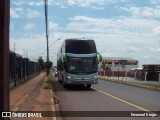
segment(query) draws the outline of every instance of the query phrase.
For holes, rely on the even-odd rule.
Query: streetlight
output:
[[[49,61],[49,48],[55,43],[61,39],[59,37],[59,39],[55,41],[51,44],[49,46],[47,43],[47,65],[50,63],[48,63]],[[49,70],[48,65],[47,68],[47,75],[49,75]]]
[[[50,47],[56,42],[60,40],[60,37],[59,39],[55,41],[50,45],[48,46]]]
[[[51,44],[50,43],[49,48],[55,43],[60,40],[62,40],[60,38],[58,39]]]

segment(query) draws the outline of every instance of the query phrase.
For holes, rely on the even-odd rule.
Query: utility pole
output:
[[[14,41],[14,52],[15,54],[16,47],[16,43]]]
[[[49,47],[48,34],[48,0],[44,0],[45,10],[45,16],[46,30],[46,34],[47,48],[47,61],[46,64],[47,62],[46,68],[47,66],[47,75],[49,75],[49,70],[48,66],[49,60]]]
[[[10,12],[10,0],[1,0],[0,5],[0,107],[0,116],[2,119],[3,120],[8,120],[11,118],[2,118],[2,112],[9,111],[10,111],[9,98],[9,32]]]

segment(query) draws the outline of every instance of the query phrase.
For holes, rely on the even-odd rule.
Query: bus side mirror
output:
[[[96,53],[98,54],[98,62],[102,62],[102,55],[100,53]]]
[[[63,61],[66,62],[66,53],[64,53],[63,56]]]

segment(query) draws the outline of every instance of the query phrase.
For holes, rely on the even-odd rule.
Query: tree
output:
[[[40,63],[41,70],[45,71],[44,70],[45,68],[45,64],[43,59],[41,58],[43,57],[39,57],[38,59],[39,65]]]
[[[109,80],[110,76],[109,74],[111,70],[110,66],[107,64],[106,66],[106,70],[108,73],[108,78]]]
[[[105,76],[105,72],[107,71],[111,71],[111,69],[109,65],[107,64],[105,63],[107,62],[102,62],[102,65],[99,67],[104,70],[104,78]]]
[[[102,65],[99,67],[104,70],[104,78],[105,76],[106,64],[105,62],[102,62]]]
[[[50,70],[53,64],[52,61],[46,61],[45,64],[45,68],[49,70]]]

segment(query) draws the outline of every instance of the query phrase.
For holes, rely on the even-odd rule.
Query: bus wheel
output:
[[[58,82],[62,83],[61,82],[61,81],[59,77],[58,78]]]
[[[66,88],[67,88],[67,86],[63,81],[63,87]]]
[[[64,78],[62,76],[62,83],[64,88],[68,87],[67,86],[64,81]]]
[[[91,88],[91,84],[87,84],[87,88]]]

